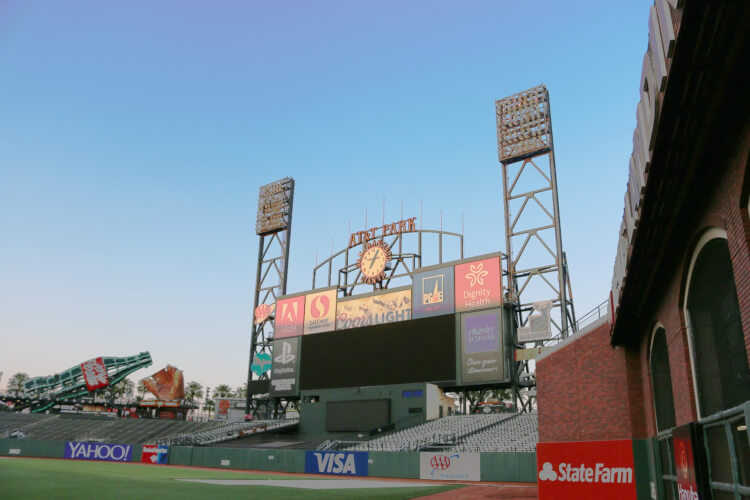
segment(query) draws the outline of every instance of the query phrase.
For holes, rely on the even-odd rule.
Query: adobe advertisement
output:
[[[168,456],[168,447],[163,445],[143,445],[141,459],[141,463],[154,464],[166,465]]]
[[[442,480],[455,481],[453,480],[466,481],[480,481],[481,467],[481,453],[475,453],[454,452],[438,453],[434,453],[422,452],[420,455],[420,479]]]
[[[502,330],[501,325],[502,311],[498,309],[461,314],[461,383],[501,381],[505,379],[503,356]]]
[[[321,451],[306,451],[305,456],[305,473],[336,475],[357,476],[368,476],[368,452]]]
[[[499,256],[471,262],[455,265],[455,312],[460,312],[502,306],[501,268]]]
[[[578,500],[584,498],[597,498],[617,500],[636,500],[637,495],[634,468],[633,445],[631,440],[546,443],[537,443],[538,499],[543,500]]]
[[[335,329],[337,290],[332,290],[306,295],[305,304],[304,329],[304,334],[310,334],[331,331]]]
[[[413,304],[412,318],[421,318],[446,314],[452,314],[454,310],[454,271],[453,266],[429,271],[414,273],[412,277],[413,281],[412,295],[414,304]]]
[[[101,443],[77,442],[66,442],[64,454],[65,458],[81,460],[94,460],[109,461],[130,462],[132,457],[132,445]]]
[[[109,381],[106,368],[102,357],[98,357],[84,362],[80,364],[85,384],[89,392],[109,385]]]
[[[276,340],[273,341],[273,361],[271,373],[271,388],[270,393],[272,397],[283,396],[292,396],[297,395],[298,391],[299,355],[299,337],[292,337],[292,338]]]
[[[339,301],[337,305],[336,328],[338,330],[404,321],[411,319],[411,289],[379,294],[363,298]]]
[[[305,295],[277,300],[275,323],[275,338],[285,338],[303,335],[304,325]]]

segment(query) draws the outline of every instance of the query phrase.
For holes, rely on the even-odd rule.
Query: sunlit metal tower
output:
[[[541,85],[496,101],[498,156],[503,172],[505,230],[508,261],[507,299],[518,304],[518,343],[539,342],[555,338],[564,338],[575,329],[575,317],[562,242],[555,160],[548,89]]]
[[[259,245],[254,300],[254,318],[250,349],[250,357],[247,382],[246,413],[258,415],[260,401],[253,397],[253,373],[257,380],[268,381],[271,366],[272,346],[274,335],[274,310],[277,296],[286,294],[294,188],[294,179],[285,178],[278,181],[262,186],[259,191],[258,211],[256,225],[256,233],[259,237]],[[267,400],[263,409],[267,414],[270,408]]]

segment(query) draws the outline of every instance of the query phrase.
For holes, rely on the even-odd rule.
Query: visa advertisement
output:
[[[500,381],[505,380],[504,352],[502,338],[502,329],[501,325],[502,313],[500,309],[461,314],[461,383],[472,383]]]
[[[408,289],[349,300],[342,300],[337,303],[336,329],[339,330],[404,321],[411,319],[411,289]]]
[[[319,451],[306,451],[305,458],[305,473],[336,475],[355,476],[368,476],[368,452]]]
[[[310,294],[306,295],[305,301],[304,334],[311,334],[331,331],[335,330],[336,308],[337,294],[336,289],[322,292]]]
[[[132,445],[101,443],[77,442],[66,442],[64,454],[64,458],[80,460],[94,460],[109,461],[130,462],[132,457]]]
[[[453,266],[430,271],[418,272],[412,275],[413,284],[412,295],[414,304],[413,305],[412,318],[421,318],[454,313],[454,271]]]
[[[163,445],[143,445],[141,459],[141,463],[154,464],[166,465],[168,456],[168,447]]]
[[[615,440],[611,441],[544,443],[537,443],[538,499],[543,500],[577,500],[585,498],[596,498],[618,500],[636,500],[637,496],[634,468],[633,445],[631,440]]]
[[[502,294],[500,260],[499,256],[476,261],[455,265],[455,311],[459,312],[496,307],[502,306]]]
[[[452,481],[456,480],[463,481],[480,481],[481,469],[481,453],[475,453],[454,452],[436,453],[432,453],[422,452],[420,455],[420,479],[445,480]]]
[[[300,337],[292,337],[292,338],[273,340],[273,360],[271,372],[271,385],[270,394],[275,397],[280,396],[293,396],[298,394],[299,355],[300,347]]]
[[[302,335],[304,330],[305,295],[300,296],[278,300],[276,307],[275,330],[274,334],[276,339],[292,337]]]

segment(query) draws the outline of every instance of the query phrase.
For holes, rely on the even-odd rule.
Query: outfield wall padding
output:
[[[0,456],[15,456],[26,457],[49,458],[64,458],[65,452],[66,441],[37,440],[25,439],[0,439]],[[142,444],[130,444],[132,447],[132,462],[140,462],[142,453]],[[123,444],[127,445],[130,443],[112,443],[115,444]],[[17,452],[11,453],[11,450],[20,450]]]
[[[305,450],[253,449],[209,447],[173,446],[169,448],[168,463],[172,465],[193,466],[230,469],[242,469],[299,473],[305,473]],[[481,481],[536,483],[536,453],[518,452],[516,453],[481,453]],[[372,451],[368,457],[368,475],[372,477],[411,478],[418,479],[420,475],[419,452],[384,452]],[[0,439],[0,456],[40,457],[49,458],[64,458],[66,441],[56,441],[16,439]],[[132,462],[139,462],[141,458],[142,445],[132,445],[133,449]],[[20,450],[16,453],[10,454],[11,450]]]

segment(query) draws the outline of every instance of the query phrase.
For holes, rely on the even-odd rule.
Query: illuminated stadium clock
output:
[[[359,267],[363,277],[362,282],[370,284],[374,284],[385,278],[385,268],[392,255],[390,247],[384,241],[379,241],[365,247],[359,256]]]

